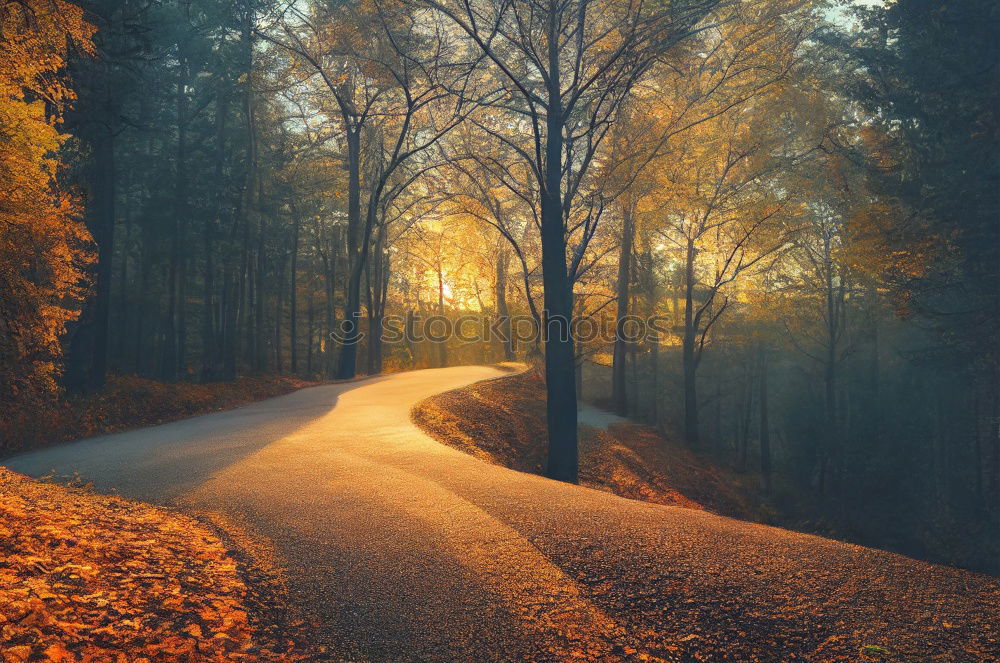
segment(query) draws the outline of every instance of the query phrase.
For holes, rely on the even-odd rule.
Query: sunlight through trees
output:
[[[997,11],[987,2],[828,3],[805,0],[171,0],[163,2],[28,0],[0,3],[0,296],[3,403],[29,411],[34,403],[100,392],[109,373],[169,381],[226,382],[248,374],[339,380],[406,369],[518,360],[545,366],[547,476],[574,483],[578,477],[577,401],[592,401],[650,425],[748,476],[788,522],[828,522],[839,533],[981,568],[1000,560],[1000,387],[997,196]]]

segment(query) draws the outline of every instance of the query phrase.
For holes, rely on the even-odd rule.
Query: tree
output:
[[[535,205],[537,190],[531,186],[534,182],[530,173],[517,160],[517,154],[501,141],[490,141],[491,134],[478,128],[471,123],[467,123],[450,137],[447,168],[439,170],[439,179],[445,182],[441,187],[447,201],[446,210],[465,217],[474,224],[494,230],[502,238],[497,252],[495,278],[498,315],[507,317],[506,285],[509,262],[514,258],[519,268],[525,301],[539,333],[542,327],[542,316],[537,304],[532,279],[539,267],[536,247],[530,239],[539,226],[539,216]],[[507,342],[504,353],[511,357],[514,345]],[[509,321],[504,326],[506,338],[511,339]],[[534,350],[538,348],[539,335],[535,334]]]
[[[372,240],[378,227],[380,210],[418,177],[426,168],[400,180],[394,176],[404,165],[423,157],[463,118],[458,106],[442,109],[450,97],[446,89],[455,75],[450,68],[430,65],[440,50],[439,38],[419,28],[417,18],[403,8],[358,6],[345,17],[342,10],[316,4],[306,12],[289,5],[286,18],[275,31],[261,31],[261,36],[296,56],[307,78],[315,77],[336,103],[347,148],[348,184],[347,240],[348,280],[344,312],[345,332],[336,377],[350,378],[356,375],[357,349],[360,337],[361,288]],[[362,157],[367,157],[367,172],[363,173]],[[362,208],[362,182],[367,195]],[[434,117],[446,118],[439,124],[434,124]]]
[[[66,75],[67,57],[75,50],[91,56],[93,27],[85,21],[81,8],[60,0],[41,2],[0,2],[0,202],[0,367],[1,401],[53,395],[57,390],[62,335],[68,323],[76,318],[86,289],[85,270],[92,259],[90,236],[80,220],[81,208],[79,198],[63,186],[62,170],[66,169],[59,152],[69,137],[58,130],[74,94]]]
[[[128,8],[119,3],[97,1],[82,3],[83,7],[98,29],[94,35],[95,53],[78,53],[71,61],[79,91],[79,101],[68,117],[68,126],[86,145],[92,156],[82,167],[87,201],[85,220],[95,244],[96,256],[92,277],[94,288],[71,335],[67,361],[66,384],[71,391],[92,391],[102,386],[107,372],[116,204],[116,178],[115,141],[122,128],[121,122],[123,94],[129,87],[129,77],[123,74],[124,63],[132,60],[144,50],[141,38],[129,25],[145,16],[146,8]]]
[[[842,86],[868,119],[881,140],[857,150],[855,156],[867,164],[874,191],[884,200],[893,200],[906,210],[907,222],[898,239],[911,244],[928,242],[942,248],[924,271],[901,275],[897,285],[907,293],[907,306],[912,314],[935,327],[939,334],[937,348],[957,359],[970,381],[977,420],[974,433],[981,468],[980,481],[986,475],[992,496],[982,495],[1000,522],[1000,356],[1000,290],[996,286],[1000,264],[1000,224],[996,221],[1000,200],[1000,166],[997,161],[1000,97],[1000,52],[996,37],[998,16],[996,4],[982,0],[960,3],[942,3],[925,0],[904,0],[885,5],[849,8],[859,23],[857,31],[840,31],[833,40],[846,55],[848,73]]]
[[[684,432],[689,444],[699,441],[699,402],[697,392],[697,372],[711,330],[731,305],[731,297],[726,291],[754,270],[767,266],[767,260],[784,247],[795,227],[787,225],[795,210],[787,210],[788,195],[775,186],[774,175],[791,164],[781,154],[784,148],[774,140],[782,140],[747,121],[741,113],[732,111],[685,134],[685,151],[676,162],[671,184],[662,208],[666,222],[659,232],[662,240],[678,250],[683,272],[684,317],[682,338],[684,387]]]
[[[589,1],[570,3],[560,0],[526,3],[497,0],[470,3],[441,0],[420,0],[417,4],[431,8],[466,36],[466,49],[490,71],[479,76],[490,89],[492,108],[511,114],[511,121],[530,138],[525,144],[510,133],[479,125],[515,150],[529,167],[538,189],[545,313],[545,363],[549,446],[547,468],[549,477],[575,483],[578,463],[574,342],[569,333],[573,310],[572,275],[596,229],[598,215],[588,214],[578,226],[581,238],[568,261],[567,238],[588,172],[624,99],[661,54],[692,34],[715,0],[699,0],[671,5]]]

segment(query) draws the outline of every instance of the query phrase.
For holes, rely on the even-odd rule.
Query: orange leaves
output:
[[[70,44],[86,53],[93,53],[91,38],[95,29],[84,20],[82,8],[62,0],[23,0],[19,2],[6,2],[0,5],[0,28],[4,37],[0,45],[4,57],[0,59],[0,96],[23,100],[28,92],[57,104],[73,98],[72,92],[58,75],[64,67],[66,54]]]
[[[763,519],[739,479],[701,459],[683,444],[663,437],[653,429],[629,423],[611,425],[607,431],[587,426],[581,431],[580,484],[633,499],[700,510],[707,509],[723,514],[755,520]],[[546,449],[543,378],[537,371],[530,372],[441,394],[419,403],[412,412],[414,422],[439,441],[488,462],[528,472],[541,473]]]
[[[188,634],[195,638],[199,639],[204,637],[202,631],[201,627],[197,624],[190,624],[182,629],[183,632]]]
[[[79,204],[73,196],[59,190],[57,175],[62,166],[57,154],[66,137],[57,130],[65,105],[74,98],[62,74],[69,45],[90,53],[93,28],[84,21],[81,9],[62,0],[28,0],[0,5],[0,128],[0,281],[0,316],[5,321],[0,344],[0,387],[6,397],[55,392],[59,339],[67,323],[77,316],[76,306],[84,293],[82,272],[92,258],[88,249],[89,235],[79,220]]]
[[[67,663],[228,661],[233,660],[282,660],[267,653],[250,659],[246,653],[253,648],[260,650],[243,603],[248,591],[223,545],[209,530],[191,518],[119,498],[100,497],[75,490],[35,482],[0,467],[0,538],[0,648],[7,661]]]
[[[68,658],[71,660],[73,659],[72,654],[60,643],[55,643],[46,648],[43,654],[47,659],[53,663],[60,663]]]

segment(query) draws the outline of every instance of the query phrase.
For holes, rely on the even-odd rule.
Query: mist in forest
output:
[[[578,480],[577,401],[582,400],[644,423],[746,478],[776,524],[979,570],[1000,573],[1000,259],[997,6],[988,1],[862,3],[791,0],[588,0],[575,3],[497,0],[137,0],[0,2],[0,220],[0,405],[23,423],[41,406],[99,393],[119,375],[166,383],[226,383],[249,375],[323,381],[415,369],[519,361],[545,372],[549,477]],[[18,449],[18,423],[5,429],[4,450]]]

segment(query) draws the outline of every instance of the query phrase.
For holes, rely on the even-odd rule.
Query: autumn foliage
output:
[[[74,97],[63,74],[69,48],[90,52],[92,31],[79,7],[60,0],[27,0],[12,2],[0,1],[0,402],[23,395],[54,393],[60,347],[59,340],[68,322],[77,316],[77,305],[85,292],[82,270],[91,259],[88,233],[79,219],[80,205],[77,197],[59,187],[59,149],[67,137],[58,130],[62,114]]]
[[[0,468],[0,651],[5,662],[50,661],[54,663],[123,663],[299,660],[274,653],[271,647],[258,641],[247,610],[248,589],[223,543],[204,525],[190,517],[122,498],[97,496],[80,489],[40,483]]]

